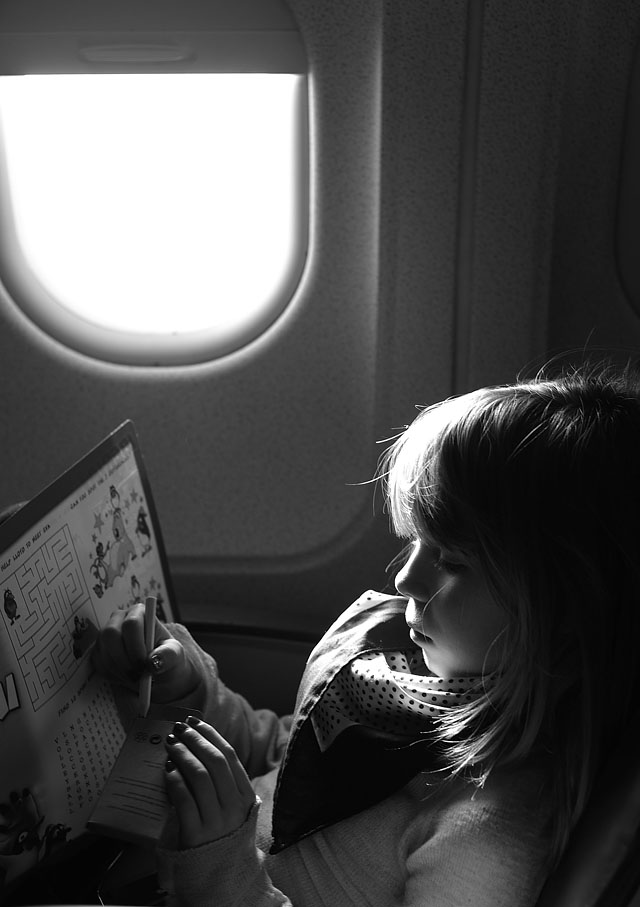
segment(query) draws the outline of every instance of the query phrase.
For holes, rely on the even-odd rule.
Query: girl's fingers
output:
[[[235,750],[221,734],[212,726],[194,717],[188,717],[187,724],[224,756],[226,767],[230,773],[240,794],[253,801],[255,795],[250,781],[239,759]]]
[[[135,686],[141,674],[148,669],[148,654],[146,650],[144,634],[144,604],[137,603],[127,610],[119,610],[112,614],[104,628],[100,632],[93,648],[92,658],[94,665],[99,672],[111,679],[130,687]],[[168,630],[156,619],[154,631],[154,643],[156,647],[168,639],[172,638]]]
[[[199,810],[192,794],[181,775],[172,762],[167,762],[166,782],[169,799],[176,811],[180,830],[180,845],[185,848],[195,847],[202,843],[206,843],[202,835],[202,822]]]
[[[232,747],[208,725],[200,722],[197,730],[182,723],[177,724],[167,741],[167,749],[170,761],[176,768],[166,774],[169,794],[176,809],[180,823],[182,840],[203,843],[225,836],[242,825],[255,801],[255,793]],[[199,827],[194,817],[197,810]],[[208,734],[200,733],[200,728]]]
[[[127,651],[123,643],[121,628],[123,618],[120,612],[116,612],[100,632],[93,647],[92,660],[97,671],[110,679],[130,686],[134,684],[137,678],[137,673]]]
[[[165,702],[185,698],[194,691],[198,684],[199,676],[196,668],[189,658],[185,649],[178,639],[171,636],[165,628],[161,626],[161,631],[167,635],[159,644],[156,638],[156,646],[146,659],[145,669],[151,673],[153,678],[152,695],[153,700],[157,702]]]
[[[135,668],[144,669],[147,656],[144,627],[144,606],[141,602],[122,612],[121,631],[123,648],[130,662]]]
[[[204,742],[201,746],[195,739],[195,732],[187,731],[178,738],[173,734],[167,738],[167,750],[169,759],[175,766],[197,806],[201,822],[205,825],[213,827],[223,810],[219,791],[223,791],[224,798],[228,802],[230,798],[228,790],[229,780],[224,778],[220,772],[215,772],[217,777],[213,777],[211,754],[206,752]]]
[[[146,667],[152,674],[156,678],[180,668],[186,660],[184,648],[178,640],[173,637],[169,637],[159,642],[156,642],[154,649],[149,653],[146,659]]]

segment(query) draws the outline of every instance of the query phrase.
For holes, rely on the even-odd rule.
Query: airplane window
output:
[[[150,73],[144,74],[67,74],[0,77],[0,174],[2,246],[0,253],[3,280],[18,303],[37,324],[72,347],[102,359],[143,364],[174,364],[212,359],[245,345],[273,322],[290,300],[301,275],[307,247],[306,80],[304,75],[275,73]]]

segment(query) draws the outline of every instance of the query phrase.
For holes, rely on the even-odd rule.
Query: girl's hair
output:
[[[439,723],[439,736],[446,742],[452,773],[472,774],[481,785],[495,765],[525,757],[535,749],[549,754],[554,795],[554,855],[557,859],[586,802],[607,745],[629,724],[640,690],[640,394],[638,376],[629,368],[619,371],[600,365],[549,378],[478,390],[425,409],[384,454],[380,466],[393,527],[401,537],[429,537],[446,550],[461,551],[484,574],[494,597],[509,617],[500,642],[501,659],[495,684],[478,702],[451,710]]]

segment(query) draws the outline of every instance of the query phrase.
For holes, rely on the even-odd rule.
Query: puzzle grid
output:
[[[86,583],[81,571],[69,527],[65,523],[46,539],[13,574],[3,579],[4,589],[10,588],[17,602],[18,616],[8,630],[34,710],[38,710],[54,695],[75,672],[81,663],[73,654],[73,640],[74,618],[82,612],[95,616]]]
[[[83,710],[59,730],[54,740],[60,768],[64,783],[68,810],[70,816],[82,811],[93,803],[101,791],[123,743],[125,734],[112,698],[102,683],[83,704]]]

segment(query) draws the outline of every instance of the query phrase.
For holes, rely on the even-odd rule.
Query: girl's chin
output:
[[[409,634],[413,643],[420,648],[423,660],[428,671],[432,675],[441,678],[453,678],[468,675],[468,671],[461,670],[444,665],[439,662],[437,648],[432,638],[411,629]]]
[[[440,677],[444,676],[437,671],[434,664],[434,658],[429,655],[425,649],[421,647],[421,655],[428,673],[434,676]]]
[[[412,628],[409,633],[410,638],[414,644],[422,648],[431,644],[432,644],[432,639],[429,637],[419,632]]]
[[[433,676],[442,678],[446,676],[440,671],[435,663],[433,658],[430,658],[423,650],[422,654],[425,665],[428,672]]]

